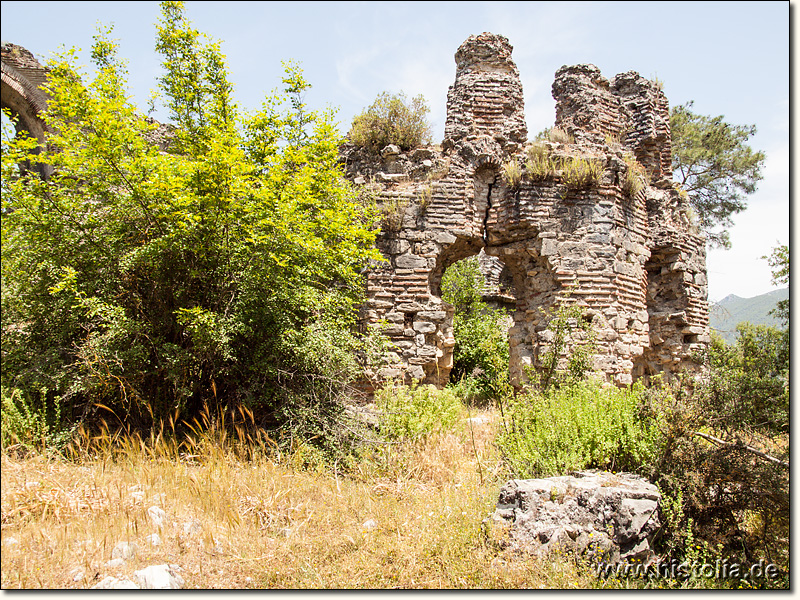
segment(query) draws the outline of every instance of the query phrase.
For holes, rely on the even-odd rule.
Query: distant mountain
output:
[[[789,297],[789,288],[788,287],[750,298],[742,298],[732,294],[727,296],[717,303],[710,306],[710,327],[729,343],[733,343],[736,338],[736,326],[742,322],[749,322],[756,325],[766,325],[781,326],[780,321],[768,313],[774,309],[778,302]]]

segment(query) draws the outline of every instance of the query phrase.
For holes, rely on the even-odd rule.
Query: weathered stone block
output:
[[[425,258],[412,254],[403,254],[395,258],[395,264],[398,268],[413,269],[427,267],[428,263]]]
[[[415,321],[413,324],[413,329],[418,332],[423,334],[428,333],[432,333],[436,331],[436,325],[430,322],[424,321]]]

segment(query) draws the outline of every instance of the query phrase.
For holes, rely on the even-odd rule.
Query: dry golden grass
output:
[[[492,411],[478,413],[478,423],[413,444],[375,446],[346,477],[320,467],[315,471],[294,466],[298,457],[255,452],[248,461],[236,457],[228,442],[206,438],[190,456],[162,441],[96,445],[91,455],[72,462],[40,456],[21,458],[6,454],[2,458],[2,588],[88,588],[108,576],[128,576],[150,564],[179,564],[187,588],[537,588],[592,587],[598,585],[593,575],[580,571],[569,560],[540,562],[500,550],[481,534],[481,521],[492,511],[504,473],[492,443],[497,415]],[[114,546],[122,540],[138,544],[136,558],[115,569],[106,567]],[[166,523],[157,528],[147,514],[151,506],[159,506],[167,515]],[[153,547],[146,539],[151,533],[159,533],[163,544]]]

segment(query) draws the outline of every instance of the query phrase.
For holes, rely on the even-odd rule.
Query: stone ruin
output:
[[[361,313],[362,327],[380,328],[395,346],[388,364],[363,385],[368,393],[379,381],[397,378],[442,386],[447,383],[453,360],[453,307],[441,300],[441,277],[450,264],[478,254],[490,298],[513,309],[513,324],[509,331],[511,381],[517,386],[526,379],[525,367],[540,368],[551,337],[547,327],[550,309],[562,303],[580,303],[596,332],[595,369],[620,386],[663,372],[668,376],[700,368],[691,357],[709,342],[705,239],[694,224],[687,197],[672,183],[668,102],[658,85],[631,71],[607,80],[592,64],[560,68],[552,88],[556,104],[555,126],[565,134],[560,142],[543,141],[528,143],[522,88],[507,38],[486,33],[468,38],[456,52],[456,78],[448,93],[445,135],[441,146],[418,148],[404,154],[395,145],[384,148],[380,155],[347,144],[340,149],[347,176],[366,193],[375,195],[385,210],[384,224],[377,244],[386,261],[375,263],[367,274],[367,301]],[[2,105],[19,116],[18,127],[43,140],[44,124],[38,115],[48,100],[40,89],[47,72],[26,49],[7,43],[2,47]],[[569,163],[579,158],[595,162],[603,173],[588,185],[575,185],[566,173]],[[554,160],[552,173],[534,173],[524,159],[532,147]],[[625,186],[629,171],[643,167],[648,179],[637,192]],[[505,167],[515,161],[523,170],[519,181],[503,176]]]
[[[509,331],[511,380],[517,386],[526,379],[526,367],[541,368],[552,334],[547,328],[552,309],[560,304],[580,303],[597,336],[593,368],[618,386],[661,373],[667,376],[700,369],[692,354],[709,343],[705,237],[696,227],[687,196],[672,181],[668,101],[658,85],[631,71],[607,80],[594,65],[565,66],[558,70],[552,90],[556,103],[555,127],[562,131],[562,141],[528,141],[520,78],[506,37],[486,33],[468,38],[455,53],[456,77],[448,92],[445,134],[441,146],[418,148],[403,154],[395,145],[384,148],[380,156],[349,144],[341,150],[347,176],[381,201],[386,217],[377,244],[385,259],[368,270],[366,305],[362,312],[362,326],[380,328],[393,342],[392,364],[376,372],[373,382],[396,377],[445,386],[453,363],[453,307],[441,300],[441,278],[447,267],[460,260],[478,254],[491,296],[513,306],[513,324]],[[576,184],[566,171],[578,158],[594,162],[602,173],[590,184]],[[545,174],[525,163],[530,148],[552,159],[555,167]],[[520,180],[503,175],[508,164],[515,162],[523,168]],[[628,186],[629,177],[639,180],[639,186]],[[576,336],[572,344],[587,343]]]
[[[15,44],[5,43],[1,47],[0,106],[17,116],[16,128],[19,134],[23,130],[43,144],[46,126],[39,114],[47,108],[48,96],[40,87],[46,82],[47,71],[29,51]],[[34,168],[43,177],[49,176],[53,170],[50,166],[40,165],[26,165],[27,168]]]
[[[630,473],[611,473],[593,470],[544,479],[510,480],[501,488],[496,509],[482,524],[488,539],[503,548],[509,548],[543,558],[552,553],[562,554],[569,552],[598,563],[613,564],[621,562],[647,562],[655,557],[651,547],[662,526],[659,514],[660,493],[657,487],[645,479]]]

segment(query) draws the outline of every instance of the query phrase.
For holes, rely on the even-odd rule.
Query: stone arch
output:
[[[479,240],[472,238],[457,238],[455,242],[446,248],[437,255],[435,264],[429,275],[429,288],[432,295],[439,298],[442,296],[441,283],[442,277],[447,269],[454,264],[467,258],[478,255],[482,249],[482,245]]]
[[[2,71],[0,89],[0,106],[9,111],[16,117],[15,125],[18,135],[24,132],[34,137],[43,145],[47,127],[40,115],[47,107],[48,97],[41,87],[46,81],[47,71],[28,50],[13,44],[3,44],[2,49]],[[36,165],[23,165],[23,167],[37,171],[43,177],[48,177],[52,172],[52,166],[40,164]]]
[[[550,342],[545,333],[548,322],[548,312],[561,296],[563,286],[558,280],[548,260],[526,242],[517,242],[499,247],[491,247],[487,249],[503,266],[502,271],[511,283],[512,288],[513,306],[509,307],[513,323],[509,331],[509,374],[512,385],[518,388],[528,380],[526,369],[541,367],[544,353]]]
[[[373,325],[386,321],[399,358],[386,373],[440,385],[446,384],[452,362],[452,308],[441,301],[441,276],[456,261],[482,252],[495,262],[489,268],[500,292],[501,273],[514,322],[509,332],[511,381],[521,384],[527,367],[540,368],[549,345],[550,309],[558,303],[578,303],[596,325],[595,370],[620,386],[655,368],[673,372],[684,368],[692,351],[706,342],[707,318],[704,241],[679,218],[686,206],[665,177],[669,153],[668,106],[658,87],[632,72],[608,82],[593,65],[565,67],[557,72],[552,94],[556,100],[556,126],[574,134],[574,142],[545,142],[549,152],[564,162],[587,156],[603,165],[602,175],[587,185],[574,185],[559,168],[544,176],[532,173],[511,185],[503,175],[503,165],[512,160],[524,165],[526,136],[522,90],[507,39],[490,34],[470,37],[456,52],[456,79],[448,92],[445,138],[440,148],[417,149],[397,159],[408,166],[407,175],[390,173],[385,164],[373,171],[384,187],[378,193],[388,201],[402,197],[410,201],[399,230],[383,235],[378,243],[388,263],[369,274],[367,313]],[[620,174],[626,169],[623,151],[631,151],[644,162],[654,182],[632,199],[620,187]],[[657,261],[666,260],[668,268],[656,278]],[[657,336],[671,326],[669,341]],[[648,295],[648,280],[658,291]],[[671,289],[678,295],[673,300],[665,296]],[[352,180],[366,179],[354,170]],[[619,148],[606,139],[619,138]]]

